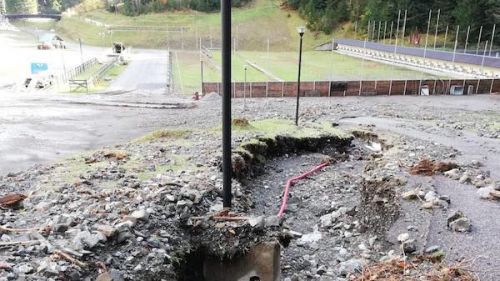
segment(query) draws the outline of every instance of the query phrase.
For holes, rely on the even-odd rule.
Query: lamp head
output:
[[[305,27],[303,26],[301,26],[297,28],[297,32],[298,32],[300,36],[303,36],[305,32]]]

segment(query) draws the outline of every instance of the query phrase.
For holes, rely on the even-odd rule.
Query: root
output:
[[[84,268],[88,265],[87,264],[78,260],[63,252],[59,250],[55,250],[54,252],[54,256],[56,256],[65,260],[78,266],[82,268]]]

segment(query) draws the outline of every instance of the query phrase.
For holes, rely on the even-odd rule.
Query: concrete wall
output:
[[[464,94],[481,94],[500,93],[500,79],[470,79],[468,80],[408,80],[374,81],[331,81],[301,82],[301,96],[312,97],[345,96],[364,96],[387,95],[418,95],[421,89],[427,87],[430,95],[436,95],[449,94],[450,86],[465,86],[465,90]],[[297,92],[297,82],[249,82],[245,84],[241,82],[234,82],[232,89],[232,98],[241,98],[245,96],[251,98],[274,97],[295,97]],[[208,83],[203,83],[203,93],[219,92],[222,88],[221,83],[212,82]]]

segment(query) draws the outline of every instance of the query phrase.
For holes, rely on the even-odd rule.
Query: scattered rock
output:
[[[409,254],[413,253],[417,251],[417,244],[415,239],[408,239],[410,240],[406,240],[403,244],[402,242],[402,247],[403,251],[405,254]]]
[[[364,263],[362,260],[356,259],[351,259],[347,261],[345,261],[340,263],[338,267],[338,274],[341,276],[346,277],[352,274],[357,274],[362,272],[363,270]]]
[[[76,234],[76,235],[73,240],[73,246],[75,250],[90,249],[94,248],[98,244],[101,242],[106,242],[107,240],[106,236],[100,232],[95,233],[91,233],[88,231],[81,231]]]
[[[460,218],[451,222],[450,225],[449,224],[451,230],[458,232],[470,232],[471,228],[471,223],[469,219],[464,217]]]
[[[427,254],[433,253],[439,251],[440,249],[440,247],[436,245],[432,245],[434,246],[430,246],[426,248],[424,252]]]
[[[397,238],[398,242],[402,243],[408,240],[409,240],[410,236],[408,233],[403,233],[399,235],[398,236]]]
[[[477,191],[477,193],[481,199],[492,199],[494,198],[491,193],[494,190],[492,186],[486,186],[488,187],[479,188]]]
[[[495,199],[500,199],[500,191],[495,189],[491,189],[489,193],[491,197],[493,197]]]
[[[419,198],[418,193],[418,191],[414,190],[410,190],[412,191],[408,191],[402,194],[402,198],[405,200],[415,200]]]
[[[103,233],[106,238],[110,238],[114,236],[118,233],[118,229],[112,226],[99,224],[94,226],[94,229],[102,233]]]
[[[17,273],[22,274],[28,274],[33,273],[34,269],[31,265],[27,264],[23,264],[21,265],[16,267],[15,270]]]

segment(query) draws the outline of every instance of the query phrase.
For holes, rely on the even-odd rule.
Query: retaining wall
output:
[[[451,86],[464,86],[464,94],[485,94],[500,93],[500,79],[469,79],[467,80],[407,80],[373,81],[325,81],[301,82],[301,96],[310,97],[351,96],[401,95],[418,95],[423,89],[427,88],[430,95],[438,95],[449,94]],[[297,93],[297,82],[251,82],[245,83],[235,81],[232,85],[232,98],[241,98],[245,96],[251,98],[274,97],[295,97]],[[203,93],[220,92],[222,88],[221,83],[213,82],[203,83]]]

